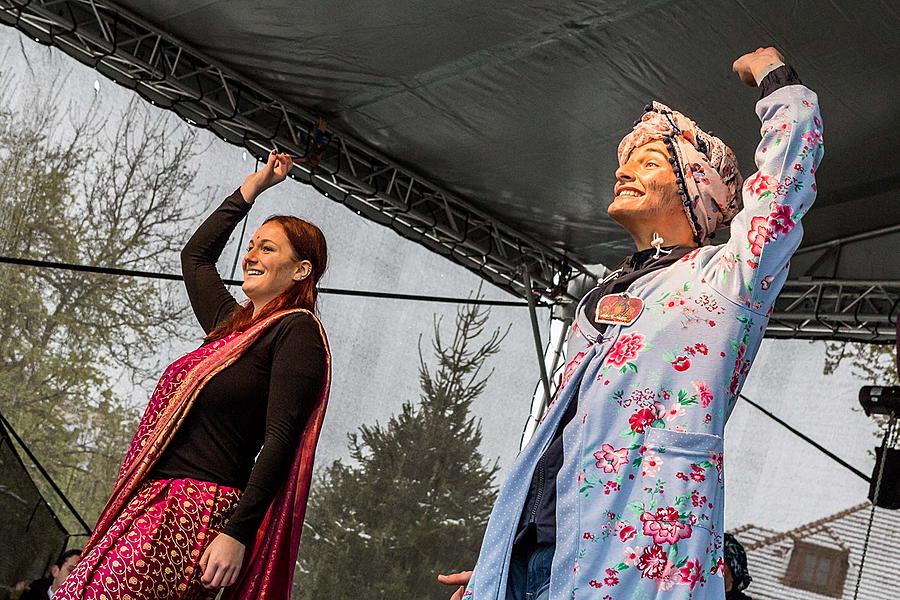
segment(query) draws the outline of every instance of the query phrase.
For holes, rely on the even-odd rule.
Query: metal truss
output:
[[[229,142],[244,147],[257,158],[264,159],[273,147],[299,157],[291,176],[306,183],[360,215],[388,227],[446,257],[517,296],[526,297],[523,270],[527,269],[537,294],[564,300],[567,280],[586,269],[562,253],[507,226],[477,208],[385,158],[359,141],[323,126],[321,119],[280,99],[126,11],[102,0],[0,0],[0,22],[14,26],[40,43],[52,45],[160,107],[172,110],[192,125],[210,129]]]
[[[459,264],[514,295],[527,298],[527,291],[558,301],[577,300],[565,287],[573,277],[590,276],[584,266],[557,250],[507,226],[486,213],[384,157],[361,141],[324,126],[319,117],[288,103],[122,9],[102,0],[0,0],[0,22],[13,26],[42,44],[53,45],[156,105],[173,111],[192,125],[210,129],[226,141],[243,147],[260,160],[274,147],[298,157],[292,176],[364,217],[388,227]],[[900,282],[794,280],[787,282],[773,313],[766,336],[886,342],[893,338],[900,293]]]
[[[900,281],[831,280],[789,280],[785,285],[775,305],[766,333],[766,337],[787,338],[821,339],[875,343],[889,343],[895,341],[897,320],[900,307]]]

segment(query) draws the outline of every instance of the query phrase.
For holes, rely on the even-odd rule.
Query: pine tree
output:
[[[481,375],[486,360],[498,351],[506,332],[485,332],[490,311],[467,305],[457,311],[455,332],[449,345],[441,335],[441,319],[435,318],[432,346],[436,367],[426,364],[419,337],[421,402],[408,402],[386,424],[364,425],[349,435],[349,451],[355,465],[336,460],[319,475],[313,484],[300,551],[299,569],[294,583],[294,599],[447,598],[450,592],[435,582],[435,573],[471,567],[475,562],[485,527],[496,496],[494,481],[498,463],[486,464],[479,450],[481,439],[480,422],[470,415],[471,403],[483,392],[490,373]]]

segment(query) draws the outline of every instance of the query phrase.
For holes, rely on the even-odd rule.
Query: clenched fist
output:
[[[745,54],[733,62],[733,70],[745,84],[755,87],[758,82],[757,76],[761,74],[767,67],[775,63],[784,62],[783,56],[773,47],[759,48],[752,52]]]

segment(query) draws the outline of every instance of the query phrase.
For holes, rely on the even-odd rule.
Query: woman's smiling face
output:
[[[244,278],[242,289],[258,310],[287,290],[295,282],[301,280],[310,274],[310,265],[308,261],[298,259],[281,225],[276,222],[266,222],[254,233],[242,262]]]

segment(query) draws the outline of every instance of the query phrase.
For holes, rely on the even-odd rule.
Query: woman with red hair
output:
[[[199,227],[182,251],[183,272],[190,303],[206,335],[203,345],[172,363],[161,377],[122,466],[110,499],[82,553],[82,560],[53,597],[59,599],[135,598],[160,600],[213,597],[224,587],[224,598],[288,600],[318,437],[326,407],[330,381],[330,356],[324,331],[315,314],[317,283],[327,267],[326,240],[318,227],[290,215],[270,217],[253,235],[242,263],[246,304],[239,304],[226,289],[215,264],[236,224],[247,214],[259,194],[284,180],[293,164],[289,155],[272,152],[264,168],[253,174]]]

